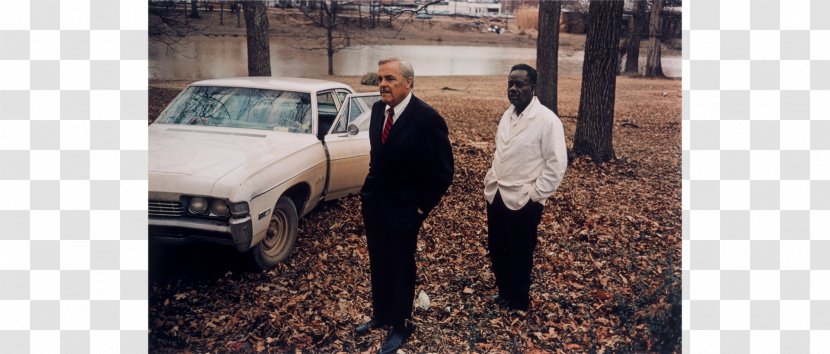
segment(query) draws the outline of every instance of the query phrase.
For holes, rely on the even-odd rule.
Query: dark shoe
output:
[[[507,305],[509,309],[519,311],[523,311],[527,312],[529,309],[529,302],[527,301],[522,302],[516,301],[512,301],[507,303]]]
[[[493,297],[492,295],[492,299],[499,307],[504,308],[510,307],[509,306],[509,301],[507,300],[503,297],[499,295],[494,295]]]
[[[407,340],[414,330],[413,326],[408,327],[400,328],[393,328],[390,332],[381,348],[378,352],[378,354],[392,354],[397,352],[397,351],[404,343]]]
[[[379,328],[383,326],[382,322],[375,318],[372,318],[371,320],[356,327],[355,330],[355,334],[359,336],[365,335],[373,329]]]

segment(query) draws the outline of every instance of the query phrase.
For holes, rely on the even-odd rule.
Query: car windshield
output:
[[[158,123],[167,124],[196,125],[258,129],[302,133],[311,133],[311,106],[309,93],[252,88],[205,86],[191,86],[171,103],[161,114]]]

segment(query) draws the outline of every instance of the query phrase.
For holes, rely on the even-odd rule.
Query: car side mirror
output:
[[[357,135],[359,132],[360,131],[357,125],[353,124],[349,124],[347,128],[347,133],[350,135]]]

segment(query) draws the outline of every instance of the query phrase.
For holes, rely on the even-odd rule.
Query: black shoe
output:
[[[509,309],[517,311],[523,311],[527,312],[528,311],[530,306],[529,301],[509,301],[507,305]]]
[[[509,306],[509,301],[500,295],[493,295],[492,299],[499,307],[504,308],[508,308]]]
[[[410,327],[398,328],[394,328],[391,330],[384,343],[378,352],[378,354],[389,354],[396,353],[397,351],[404,343],[414,331],[414,326],[408,326]]]
[[[355,332],[356,335],[361,336],[367,334],[370,330],[378,328],[383,327],[384,324],[376,318],[372,318],[371,320],[356,327]]]

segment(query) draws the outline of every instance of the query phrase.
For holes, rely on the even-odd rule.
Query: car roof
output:
[[[354,93],[354,90],[348,85],[338,82],[326,80],[304,78],[284,77],[233,77],[231,78],[226,78],[203,80],[192,83],[191,86],[212,86],[233,87],[256,88],[306,92],[312,92],[330,89],[342,88]]]

